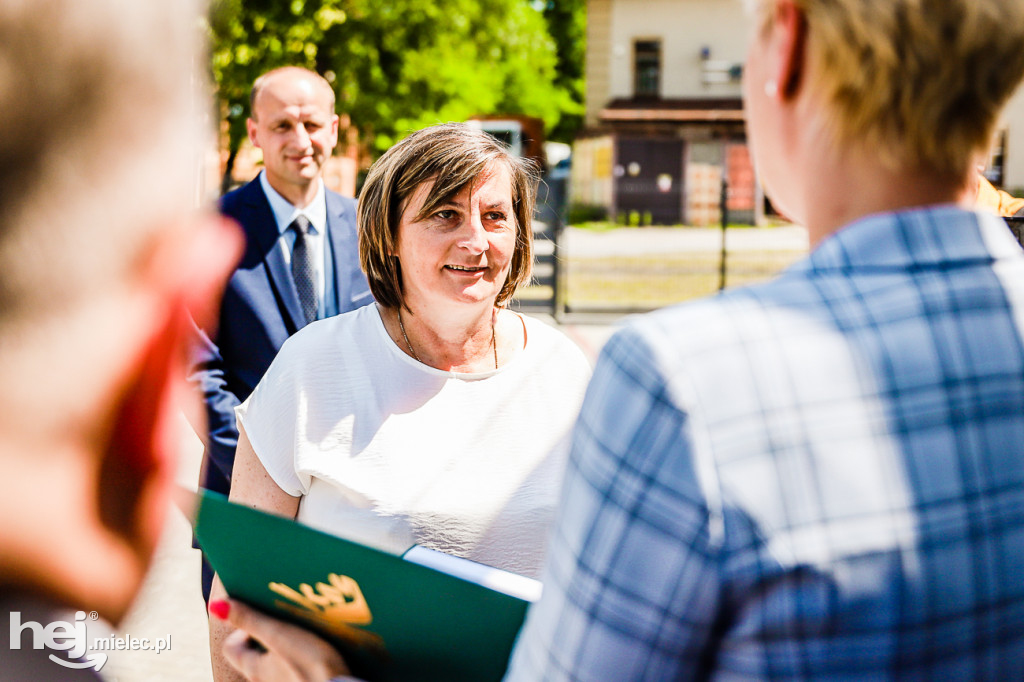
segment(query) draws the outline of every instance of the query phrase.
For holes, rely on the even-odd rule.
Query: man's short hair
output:
[[[125,275],[142,258],[151,233],[195,208],[200,155],[208,138],[200,135],[199,113],[206,100],[195,96],[200,23],[200,9],[190,12],[178,2],[141,2],[134,0],[6,0],[0,3],[0,104],[6,132],[0,136],[0,331],[0,347],[10,325],[37,321],[66,309]]]
[[[510,300],[519,286],[529,279],[532,266],[532,219],[535,205],[538,171],[531,161],[513,155],[494,136],[465,124],[449,123],[429,127],[413,133],[393,146],[371,166],[359,198],[358,215],[360,261],[375,299],[383,306],[397,309],[404,305],[401,272],[396,253],[398,230],[403,212],[409,200],[422,183],[434,181],[420,215],[426,215],[450,200],[499,163],[509,171],[512,193],[513,213],[516,224],[516,243],[507,279],[498,295],[496,304],[502,306]]]
[[[881,153],[893,165],[932,170],[961,176],[976,154],[989,147],[1001,109],[1024,74],[1024,1],[1011,0],[793,0],[806,14],[809,38],[806,48],[820,68],[808,76],[818,81],[829,109],[828,132],[838,142],[853,142]],[[775,0],[747,0],[758,6],[762,28],[771,16]]]
[[[329,112],[334,113],[336,101],[334,90],[328,81],[318,73],[302,67],[292,66],[287,66],[274,69],[259,76],[254,82],[250,91],[249,105],[251,118],[256,121],[256,111],[255,104],[260,93],[266,84],[271,78],[289,73],[306,76],[320,85],[329,98]]]

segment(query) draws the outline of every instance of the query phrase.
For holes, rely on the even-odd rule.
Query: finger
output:
[[[274,643],[286,635],[286,630],[293,628],[276,619],[268,617],[261,613],[236,600],[226,599],[227,609],[226,620],[235,627],[246,632],[267,647],[272,648]]]
[[[231,599],[225,600],[227,609],[226,620],[237,628],[246,632],[249,636],[248,647],[258,653],[275,652],[281,656],[283,661],[289,661],[302,667],[303,663],[302,658],[308,641],[316,637],[303,629],[266,615],[240,602]]]
[[[243,630],[235,630],[225,640],[223,646],[223,654],[228,663],[252,682],[259,680],[258,673],[259,659],[263,654],[250,647],[248,643],[250,638],[248,633]]]
[[[334,676],[349,673],[346,663],[337,650],[330,644],[312,632],[265,615],[235,600],[228,600],[228,622],[258,640],[269,652],[266,656],[281,664],[303,673],[302,679],[329,679]]]

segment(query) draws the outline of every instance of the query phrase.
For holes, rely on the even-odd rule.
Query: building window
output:
[[[661,43],[657,40],[637,40],[634,44],[635,86],[635,94],[639,97],[657,97],[660,93],[661,58]]]

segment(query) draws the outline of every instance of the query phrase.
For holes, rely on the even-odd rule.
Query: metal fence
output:
[[[807,253],[808,245],[805,229],[783,223],[771,227],[730,226],[723,196],[724,227],[588,227],[564,226],[564,183],[551,179],[542,187],[537,218],[541,225],[535,233],[535,250],[538,254],[534,284],[521,291],[515,304],[520,308],[547,311],[557,316],[569,313],[617,313],[640,312],[712,294],[720,289],[768,279]]]
[[[567,203],[566,197],[567,183],[565,178],[553,178],[549,176],[541,182],[538,191],[537,208],[534,224],[534,258],[533,277],[531,285],[521,289],[513,303],[513,307],[522,310],[548,312],[557,316],[565,311],[564,293],[565,271],[565,260],[561,248],[565,226]]]

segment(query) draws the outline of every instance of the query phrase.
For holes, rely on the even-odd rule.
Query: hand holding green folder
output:
[[[390,682],[438,680],[480,681],[501,679],[528,605],[540,595],[540,582],[416,546],[401,557],[312,529],[302,524],[228,501],[222,494],[200,491],[194,525],[197,538],[229,595],[279,618],[314,630],[337,645],[355,675],[368,680]]]

